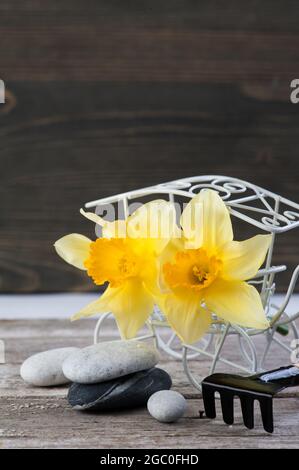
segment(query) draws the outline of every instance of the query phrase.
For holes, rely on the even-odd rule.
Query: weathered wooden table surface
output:
[[[66,400],[67,387],[49,388],[33,388],[24,384],[19,375],[20,363],[31,354],[55,347],[72,346],[85,346],[91,343],[94,320],[71,323],[67,320],[2,320],[0,324],[0,337],[5,341],[6,353],[6,364],[0,364],[0,448],[175,448],[295,448],[299,446],[299,400],[298,389],[290,389],[275,400],[274,409],[276,427],[272,435],[266,434],[263,430],[258,410],[256,410],[256,428],[250,431],[243,427],[239,403],[235,407],[235,424],[229,427],[222,422],[218,405],[218,416],[216,420],[200,419],[199,412],[203,407],[200,394],[188,384],[180,362],[162,357],[161,366],[171,374],[173,381],[173,388],[183,393],[187,399],[188,405],[186,416],[177,423],[168,425],[160,423],[151,418],[145,409],[108,413],[84,413],[72,410]],[[268,363],[269,367],[289,363],[288,355],[274,348]],[[201,358],[193,364],[201,373],[206,374],[208,370],[208,363]],[[233,357],[239,354],[232,341],[227,352]],[[116,332],[111,328],[107,333],[107,338],[115,336]]]

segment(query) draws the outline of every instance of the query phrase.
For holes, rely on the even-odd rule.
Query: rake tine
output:
[[[215,396],[215,391],[214,387],[210,387],[209,385],[202,383],[202,395],[204,404],[205,412],[207,417],[213,419],[216,417]]]
[[[264,397],[259,399],[261,412],[263,425],[266,432],[273,433],[273,428],[274,430],[273,423],[273,402],[272,397]]]
[[[274,429],[273,414],[273,397],[286,388],[290,387],[299,386],[299,362],[296,364],[292,364],[268,371],[248,376],[232,374],[218,373],[212,374],[203,380],[203,395],[207,417],[215,418],[216,414],[215,405],[215,392],[220,393],[222,412],[224,422],[230,425],[234,423],[234,396],[240,397],[244,425],[251,430],[254,426],[254,401],[259,400],[263,427],[266,432],[272,433]]]
[[[241,396],[240,398],[241,404],[242,413],[244,425],[249,429],[253,429],[254,427],[254,400],[248,397]]]
[[[220,395],[222,411],[223,419],[225,423],[229,425],[233,424],[234,420],[234,396],[232,392],[231,391],[227,391],[221,390]]]

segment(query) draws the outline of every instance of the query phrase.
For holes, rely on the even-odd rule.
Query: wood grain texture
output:
[[[224,2],[203,2],[183,1],[165,2],[162,9],[159,2],[129,2],[129,8],[117,0],[108,5],[103,2],[90,2],[88,7],[81,1],[52,2],[48,1],[28,2],[25,8],[19,1],[4,2],[2,20],[3,48],[9,47],[10,53],[3,56],[2,65],[4,73],[22,80],[102,80],[125,81],[129,80],[167,82],[181,82],[251,80],[270,80],[274,77],[289,80],[289,73],[297,74],[296,60],[299,54],[296,45],[298,28],[294,19],[299,9],[294,1],[286,1],[283,6],[277,2],[263,1],[253,1],[242,7],[235,1],[230,1],[229,6]],[[285,59],[286,50],[293,61]]]
[[[73,323],[63,320],[48,320],[32,321],[2,321],[0,325],[0,335],[5,341],[7,352],[7,364],[0,364],[0,406],[1,414],[0,437],[0,448],[170,448],[298,448],[299,441],[298,400],[298,388],[290,389],[274,400],[275,431],[273,435],[265,434],[262,427],[259,410],[255,412],[255,428],[249,432],[242,424],[240,405],[236,399],[235,406],[235,425],[227,427],[222,421],[219,403],[217,403],[217,420],[199,419],[199,413],[203,408],[201,396],[188,382],[180,362],[162,356],[160,366],[169,372],[173,380],[173,388],[184,394],[188,405],[186,415],[177,424],[167,425],[159,423],[150,417],[145,408],[127,411],[108,413],[83,413],[72,410],[66,401],[67,387],[41,388],[33,388],[24,384],[19,375],[20,363],[31,354],[50,348],[75,345],[82,347],[90,343],[95,322],[90,320]],[[288,360],[283,354],[278,355],[279,351],[274,350],[267,365],[271,368]],[[205,375],[208,370],[208,363],[202,358],[193,363]],[[116,339],[116,330],[108,323],[104,339]],[[228,358],[235,358],[236,350],[234,344],[229,341],[226,353]],[[289,338],[284,338],[283,342],[288,342]],[[258,346],[262,346],[260,337]]]
[[[93,227],[81,219],[77,209],[89,200],[177,178],[202,174],[225,174],[250,180],[297,201],[299,176],[298,143],[299,108],[289,102],[290,81],[296,77],[299,52],[298,2],[289,0],[285,2],[262,0],[251,1],[241,7],[238,1],[218,2],[169,1],[163,2],[130,1],[125,5],[119,0],[109,2],[89,1],[88,6],[81,0],[30,0],[25,3],[18,0],[2,0],[0,7],[0,75],[7,85],[7,103],[0,106],[0,292],[80,291],[93,289],[92,283],[80,272],[66,265],[55,256],[52,246],[57,238],[69,232],[81,232],[93,237]],[[298,235],[294,232],[279,237],[274,262],[288,264],[291,270],[299,261]],[[278,278],[278,289],[285,290],[290,276],[290,271]]]

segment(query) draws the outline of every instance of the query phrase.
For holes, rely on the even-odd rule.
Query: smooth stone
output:
[[[110,380],[136,372],[154,367],[159,362],[159,355],[157,349],[143,342],[118,340],[116,341],[102,342],[82,349],[69,356],[63,364],[63,370],[64,374],[70,381],[83,384],[89,384],[102,382]]]
[[[65,376],[62,369],[63,362],[72,354],[80,349],[73,347],[66,347],[57,349],[49,350],[36,354],[26,359],[23,363],[20,370],[20,374],[23,380],[28,384],[41,387],[62,385],[71,382]]]
[[[95,410],[102,411],[116,409],[132,408],[145,405],[151,395],[159,390],[169,389],[172,384],[170,376],[163,370],[159,368],[151,368],[151,369],[138,372],[116,379],[96,384],[91,384],[87,385],[75,383],[70,387],[68,394],[68,400],[71,406],[77,410]]]
[[[148,410],[152,417],[161,422],[168,423],[175,422],[183,416],[186,409],[186,401],[184,397],[179,393],[175,391],[169,390],[164,390],[162,391],[158,391],[151,396],[148,401],[147,406]]]

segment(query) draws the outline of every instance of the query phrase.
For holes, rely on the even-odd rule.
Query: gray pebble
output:
[[[154,367],[159,362],[159,357],[157,349],[151,345],[144,342],[116,340],[116,341],[102,342],[82,349],[69,356],[63,364],[63,370],[64,374],[70,381],[82,384],[88,384],[99,383],[121,377],[136,372]]]
[[[34,355],[25,360],[22,365],[20,370],[20,374],[23,380],[28,384],[41,387],[48,386],[55,386],[69,383],[69,379],[67,379],[63,373],[62,365],[68,356],[69,356],[80,349],[72,347],[54,349],[42,352]]]
[[[175,422],[183,416],[186,409],[186,401],[184,397],[179,393],[175,391],[169,390],[164,390],[154,393],[149,399],[147,405],[148,410],[152,417],[156,419],[161,422],[168,423]]]

